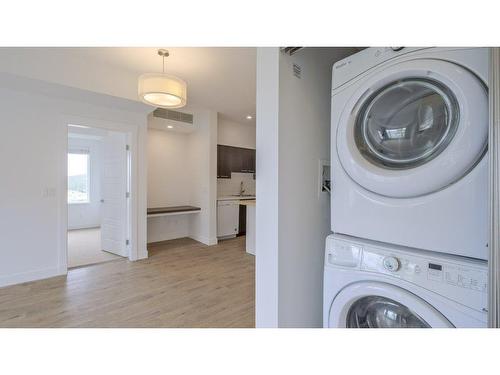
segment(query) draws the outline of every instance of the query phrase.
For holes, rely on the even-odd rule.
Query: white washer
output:
[[[453,327],[462,328],[487,326],[487,261],[382,244],[374,241],[362,240],[340,235],[330,235],[326,241],[324,284],[324,327],[361,328],[404,328]]]
[[[489,59],[489,48],[405,48],[395,51],[390,48],[369,48],[334,64],[333,71],[331,151],[332,173],[332,232],[422,249],[483,259],[487,259],[488,223],[488,169],[486,153],[488,130],[488,97],[487,90]]]

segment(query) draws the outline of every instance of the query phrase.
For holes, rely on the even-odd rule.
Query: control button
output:
[[[419,265],[415,265],[414,270],[415,273],[417,274],[421,273],[421,267]]]
[[[385,257],[383,260],[383,265],[385,269],[391,272],[395,272],[399,269],[400,265],[398,259],[395,257]]]
[[[427,273],[428,279],[434,281],[439,282],[443,282],[443,271],[437,270],[429,269]]]
[[[458,277],[455,271],[454,273],[453,270],[449,270],[445,272],[445,279],[447,283],[453,285],[457,285],[458,281]]]
[[[459,274],[458,277],[458,285],[464,288],[471,288],[471,278],[463,275],[461,274]]]

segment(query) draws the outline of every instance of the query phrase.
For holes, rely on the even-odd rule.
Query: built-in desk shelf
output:
[[[168,207],[148,208],[147,211],[147,217],[149,218],[151,217],[168,216],[199,213],[202,209],[200,207],[190,206],[172,206]]]

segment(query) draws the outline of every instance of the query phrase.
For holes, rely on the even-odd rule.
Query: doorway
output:
[[[87,126],[69,124],[68,129],[67,170],[67,219],[67,262],[68,268],[78,267],[121,259],[129,256],[129,226],[130,176],[130,152],[127,140],[127,133]]]

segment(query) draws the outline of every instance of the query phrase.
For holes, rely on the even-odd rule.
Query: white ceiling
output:
[[[0,48],[0,71],[56,83],[134,100],[137,100],[137,79],[140,74],[147,72],[162,72],[162,59],[157,54],[157,48]],[[188,83],[188,104],[216,110],[225,117],[234,121],[254,124],[255,120],[249,121],[244,118],[248,115],[255,117],[255,104],[256,48],[171,48],[160,46],[169,50],[171,56],[166,59],[166,72],[178,76]]]

